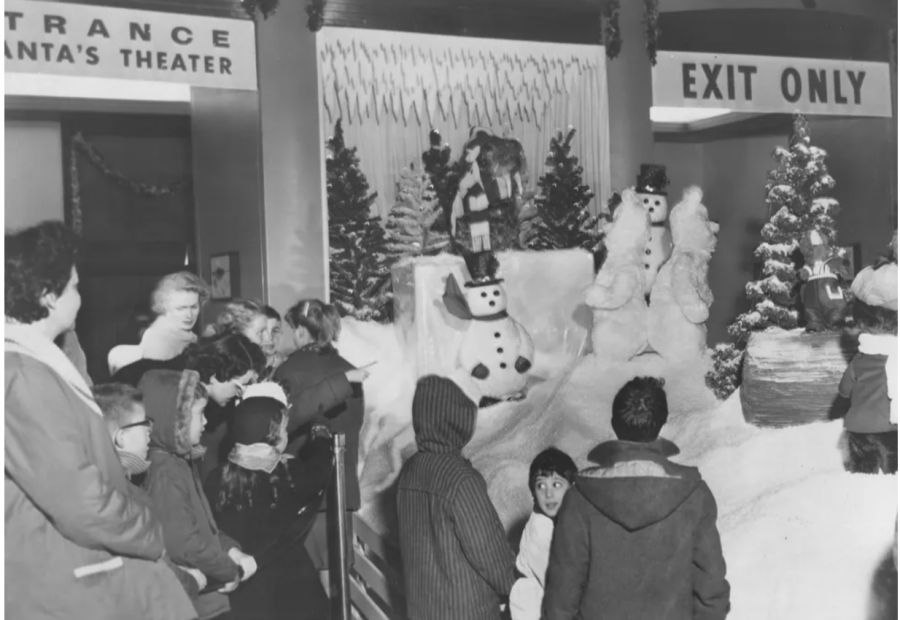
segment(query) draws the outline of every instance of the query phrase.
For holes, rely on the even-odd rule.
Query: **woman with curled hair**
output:
[[[192,273],[181,271],[164,276],[156,285],[151,295],[152,323],[142,332],[140,345],[118,345],[109,352],[108,359],[110,374],[114,375],[121,369],[135,362],[145,359],[166,361],[174,358],[181,354],[187,346],[197,341],[197,336],[193,331],[201,309],[210,296],[209,287],[200,277]]]
[[[360,494],[357,470],[359,437],[364,417],[364,398],[362,382],[368,377],[368,371],[356,368],[340,355],[334,345],[341,331],[341,319],[335,307],[316,299],[300,301],[287,311],[285,318],[292,331],[292,336],[297,349],[275,371],[274,380],[286,385],[290,403],[288,433],[300,433],[299,439],[291,444],[291,448],[303,444],[305,432],[313,425],[326,420],[333,432],[346,434],[345,470],[346,478],[347,510],[355,512],[360,506]],[[317,568],[324,570],[328,565],[327,541],[325,512],[321,512],[308,541],[307,547]]]
[[[53,340],[73,327],[81,302],[76,264],[79,238],[61,222],[46,222],[6,237],[5,292],[5,466],[6,562],[15,569],[6,572],[6,614],[10,617],[53,620],[70,617],[75,609],[80,617],[100,618],[189,619],[196,617],[193,606],[169,568],[161,561],[165,550],[161,525],[148,506],[135,500],[107,430],[103,417],[84,379]]]

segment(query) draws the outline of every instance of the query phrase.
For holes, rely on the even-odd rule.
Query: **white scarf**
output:
[[[51,340],[44,335],[33,325],[7,322],[5,326],[5,351],[15,353],[24,354],[48,366],[66,382],[69,386],[84,402],[91,410],[102,417],[102,412],[94,400],[90,389],[82,376],[73,364],[58,346]]]
[[[270,475],[279,463],[285,463],[294,456],[282,453],[269,444],[260,442],[255,444],[247,445],[236,443],[228,456],[229,461],[245,469],[253,471],[264,471]]]
[[[898,361],[897,357],[898,339],[895,335],[883,335],[861,334],[859,338],[859,351],[864,354],[888,356],[885,367],[888,395],[890,402],[890,420],[892,424],[898,424],[898,404],[897,399],[898,377]]]

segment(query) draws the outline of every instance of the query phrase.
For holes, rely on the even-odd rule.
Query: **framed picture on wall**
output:
[[[211,300],[230,300],[240,296],[239,257],[237,251],[210,256],[210,274]]]

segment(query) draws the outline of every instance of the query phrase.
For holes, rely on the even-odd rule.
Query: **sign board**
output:
[[[34,0],[5,0],[5,71],[10,72],[184,83],[202,87],[257,90],[255,29],[252,21],[144,11]]]
[[[771,113],[791,113],[798,111],[804,114],[886,117],[892,115],[889,66],[885,63],[817,59],[735,55],[683,52],[659,52],[653,72],[653,105],[662,107],[725,108],[738,112]]]

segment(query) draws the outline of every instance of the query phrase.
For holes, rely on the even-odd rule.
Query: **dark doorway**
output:
[[[65,220],[83,235],[84,252],[80,267],[82,305],[76,329],[88,362],[88,371],[94,381],[100,383],[108,380],[107,354],[117,344],[138,344],[136,314],[149,309],[149,295],[156,281],[165,274],[184,269],[196,272],[194,209],[192,186],[190,117],[184,116],[110,114],[67,114],[62,116],[63,157],[65,170]]]

